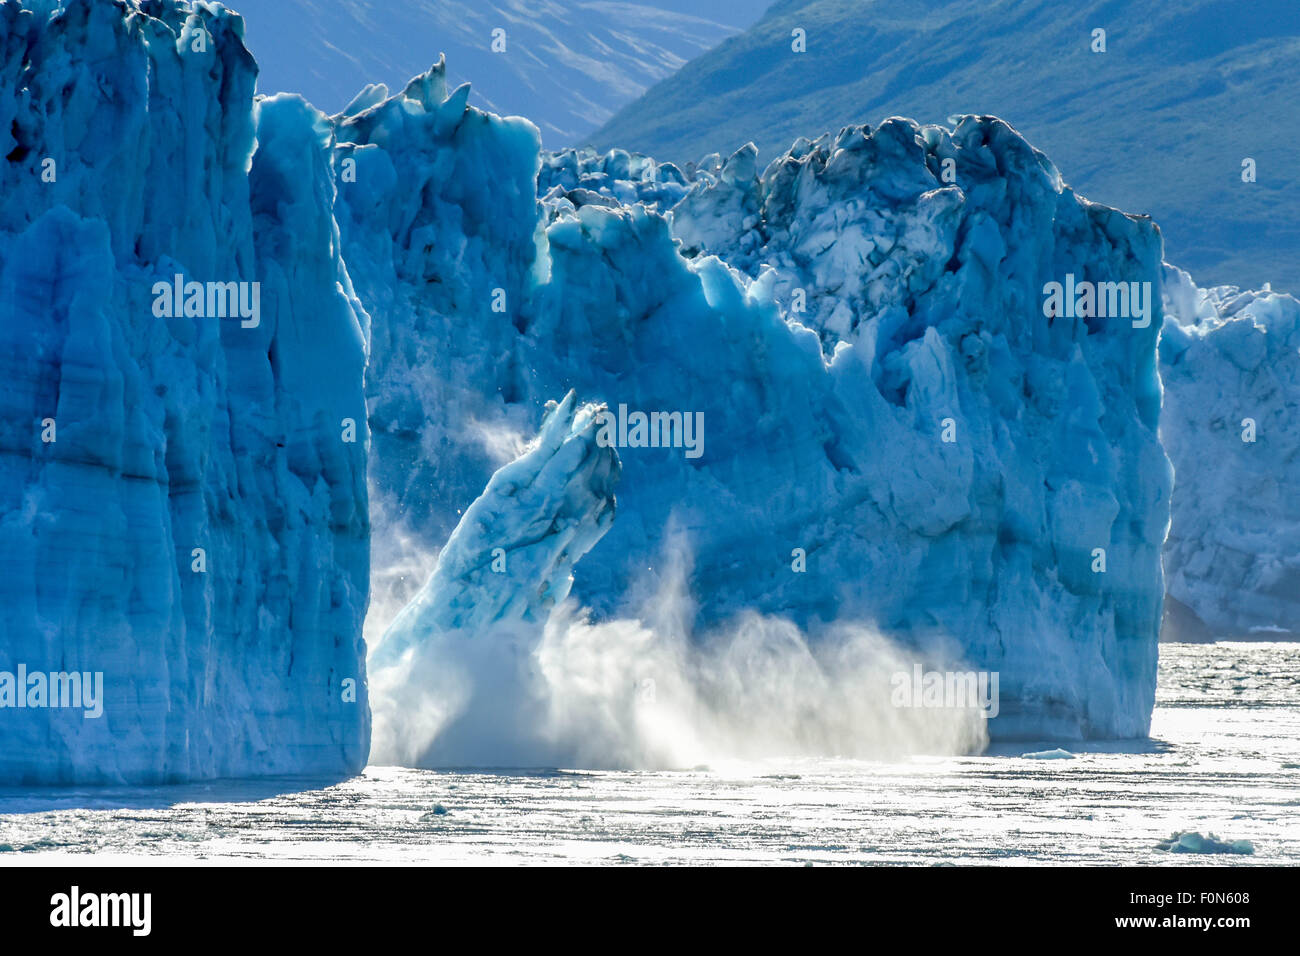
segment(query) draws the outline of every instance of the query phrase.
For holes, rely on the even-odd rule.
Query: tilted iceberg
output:
[[[569,594],[573,567],[610,528],[615,512],[614,489],[621,471],[616,451],[598,441],[597,407],[578,407],[572,391],[560,403],[550,403],[538,437],[520,457],[499,469],[469,508],[442,550],[427,583],[372,646],[369,663],[375,721],[375,760],[408,765],[483,761],[485,728],[504,723],[492,746],[521,744],[538,723],[527,707],[535,691],[533,658],[548,619]],[[468,751],[448,750],[448,738],[460,734],[474,741]],[[494,683],[486,691],[480,685],[487,673]]]
[[[142,782],[238,775],[354,772],[365,764],[370,735],[361,629],[368,594],[364,316],[337,251],[325,119],[297,98],[253,101],[256,66],[242,44],[242,22],[221,7],[155,0],[129,5],[69,0],[0,6],[0,449],[0,783]],[[21,671],[101,680],[100,716],[76,705],[77,688],[5,687]]]
[[[609,529],[615,513],[614,488],[621,470],[615,450],[599,445],[596,408],[576,408],[573,392],[560,403],[551,403],[536,442],[524,455],[497,471],[482,494],[471,506],[439,555],[438,564],[416,600],[406,606],[371,653],[371,661],[380,666],[391,666],[432,632],[462,631],[469,636],[502,623],[518,621],[544,622],[552,609],[569,595],[573,567]]]

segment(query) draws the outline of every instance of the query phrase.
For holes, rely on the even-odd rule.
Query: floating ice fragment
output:
[[[1162,851],[1178,853],[1254,855],[1254,845],[1248,840],[1223,841],[1212,832],[1206,836],[1194,831],[1186,832],[1174,832],[1167,840],[1157,843],[1156,848]]]
[[[1063,749],[1057,748],[1051,750],[1032,752],[1022,754],[1022,759],[1050,760],[1057,759],[1074,759],[1075,755]]]

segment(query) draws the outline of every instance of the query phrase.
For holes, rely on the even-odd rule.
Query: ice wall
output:
[[[1295,408],[1300,405],[1299,349],[1292,330],[1297,307],[1293,296],[1225,287],[1199,290],[1185,272],[1165,264],[1162,287],[1166,318],[1160,350],[1163,385],[1162,441],[1176,466],[1171,529],[1164,556],[1168,586],[1162,640],[1202,640],[1300,633],[1296,612],[1296,501],[1300,499],[1300,466],[1296,463]],[[828,350],[852,331],[862,314],[876,308],[896,275],[933,266],[923,248],[914,248],[907,259],[882,254],[896,240],[878,209],[855,209],[851,189],[815,198],[819,189],[804,175],[775,200],[776,188],[756,187],[747,149],[725,164],[716,153],[682,169],[618,150],[602,155],[587,149],[545,155],[538,188],[551,201],[580,205],[640,202],[671,212],[675,232],[690,250],[711,249],[755,276],[766,265],[778,269],[778,294],[803,312],[795,317],[818,330]],[[773,214],[790,196],[815,215],[792,219]],[[827,137],[818,144],[800,140],[790,153],[798,157],[829,144]],[[764,175],[765,182],[779,174],[780,162]]]
[[[1218,637],[1273,638],[1300,635],[1300,302],[1290,295],[1225,287],[1198,289],[1186,272],[1166,266],[1164,290],[1167,321],[1159,347],[1166,400],[1160,434],[1175,468],[1173,519],[1166,556],[1171,602],[1166,638],[1200,640]]]
[[[0,669],[104,673],[104,716],[87,720],[78,709],[0,708],[2,781],[138,781],[287,772],[349,772],[365,763],[369,734],[362,627],[369,574],[368,451],[381,555],[404,535],[436,551],[487,489],[502,520],[476,534],[484,545],[530,523],[489,480],[528,450],[551,397],[606,405],[622,470],[618,519],[574,540],[538,580],[563,582],[599,624],[647,605],[680,573],[682,633],[705,633],[756,612],[811,639],[849,623],[870,626],[917,651],[957,647],[962,666],[1001,672],[1000,735],[1127,736],[1146,732],[1153,698],[1170,474],[1157,440],[1160,236],[1151,223],[1075,197],[1049,162],[1001,121],[968,116],[952,131],[895,120],[796,145],[760,174],[749,148],[683,169],[620,153],[541,155],[533,125],[468,108],[466,87],[448,93],[441,64],[392,97],[375,87],[330,119],[293,96],[253,101],[254,70],[236,17],[214,4],[43,2],[0,6],[0,355],[0,555],[8,612],[0,629]],[[1156,304],[1139,316],[1044,312],[1046,288],[1074,280],[1153,285]],[[169,310],[168,284],[177,277],[258,296],[254,312],[221,318],[206,299]],[[532,597],[502,593],[501,607],[533,606]],[[561,503],[544,497],[528,506],[544,517]],[[665,429],[647,442],[638,414]]]
[[[968,117],[952,132],[899,120],[796,146],[759,176],[751,150],[684,172],[614,155],[559,154],[539,161],[528,124],[466,109],[463,90],[446,97],[439,67],[398,96],[337,120],[341,159],[355,160],[356,182],[340,185],[339,215],[345,254],[374,322],[375,356],[368,387],[376,439],[372,470],[406,526],[436,542],[535,423],[545,397],[567,390],[615,409],[702,416],[703,448],[623,446],[619,519],[575,571],[574,596],[605,616],[654,590],[667,534],[682,535],[694,553],[690,588],[704,626],[748,608],[783,615],[812,630],[829,621],[863,620],[918,644],[938,635],[958,642],[973,666],[1002,672],[1001,734],[1119,736],[1144,734],[1152,705],[1163,582],[1158,558],[1168,522],[1169,465],[1156,439],[1160,399],[1155,350],[1159,326],[1160,239],[1152,223],[1075,197],[1048,161],[997,119]],[[1044,287],[1067,279],[1149,284],[1147,318],[1045,316]],[[694,182],[666,219],[658,208]],[[543,203],[527,191],[540,171]]]
[[[330,124],[301,100],[284,97],[253,104],[256,65],[243,46],[241,20],[217,5],[148,0],[127,4],[71,0],[0,4],[0,533],[0,671],[102,673],[102,717],[69,707],[0,707],[0,783],[143,782],[239,775],[352,772],[364,765],[370,740],[361,625],[368,593],[364,312],[350,290],[331,211]],[[183,282],[232,283],[250,309],[220,318],[225,293],[174,303],[165,291],[179,274]]]

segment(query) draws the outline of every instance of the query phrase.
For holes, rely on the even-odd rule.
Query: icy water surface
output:
[[[1300,645],[1280,643],[1214,645],[1164,645],[1151,741],[1072,747],[1075,759],[1031,760],[1018,755],[1056,745],[1014,745],[977,758],[917,758],[902,765],[828,760],[720,766],[675,772],[575,772],[550,770],[460,773],[371,768],[357,778],[333,785],[300,780],[101,790],[0,791],[0,863],[323,861],[510,863],[877,863],[1300,864]],[[1255,856],[1171,856],[1153,847],[1174,830],[1197,830],[1254,843]]]

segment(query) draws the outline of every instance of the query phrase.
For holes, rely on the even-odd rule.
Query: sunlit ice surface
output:
[[[1293,823],[1300,800],[1300,643],[1162,645],[1158,700],[1149,741],[1005,743],[978,757],[920,757],[895,763],[816,759],[727,762],[670,771],[588,771],[554,768],[442,771],[374,767],[343,783],[286,779],[196,784],[174,787],[0,791],[0,864],[109,863],[269,863],[646,864],[993,864],[1268,865],[1300,863],[1300,828]],[[1253,843],[1254,855],[1173,855],[1155,848],[1171,832],[1193,830]],[[1074,759],[1026,760],[1020,755],[1061,746]]]

